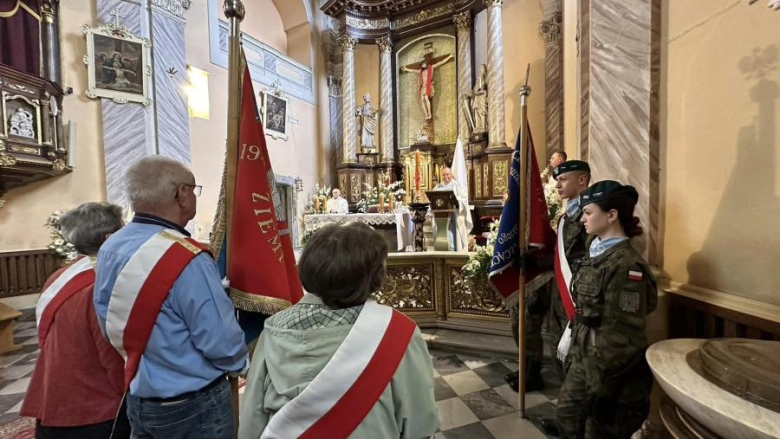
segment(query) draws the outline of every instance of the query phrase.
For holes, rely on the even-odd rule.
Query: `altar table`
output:
[[[408,211],[404,210],[393,213],[382,214],[378,213],[356,214],[308,214],[304,216],[304,222],[305,230],[310,231],[315,230],[327,224],[345,224],[351,222],[361,222],[380,229],[386,229],[390,226],[395,226],[395,242],[397,251],[405,251],[411,246],[409,251],[413,251],[414,237],[414,225],[411,220],[411,216]]]

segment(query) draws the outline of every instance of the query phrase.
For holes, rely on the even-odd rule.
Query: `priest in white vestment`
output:
[[[452,190],[457,198],[459,205],[457,211],[451,214],[448,229],[448,242],[450,251],[468,251],[468,235],[473,227],[473,222],[469,208],[467,182],[464,186],[456,180],[452,170],[447,167],[443,167],[441,173],[443,181],[435,186],[433,190]],[[463,173],[465,173],[465,161]],[[457,161],[457,150],[456,157],[454,161]]]
[[[349,206],[347,200],[341,196],[340,189],[334,188],[332,191],[332,198],[328,200],[326,205],[328,213],[335,214],[347,214],[349,210]]]

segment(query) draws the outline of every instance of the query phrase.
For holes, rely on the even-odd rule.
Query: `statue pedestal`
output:
[[[673,339],[656,343],[647,350],[646,357],[656,379],[663,390],[674,402],[677,412],[681,412],[680,417],[690,416],[708,430],[726,438],[780,438],[780,413],[768,409],[725,390],[709,379],[702,365],[700,349],[707,340],[697,339]],[[751,374],[737,369],[732,371],[734,377],[741,376],[747,381]],[[777,365],[763,367],[768,372]],[[673,426],[667,425],[668,429],[673,430]],[[663,422],[668,423],[668,416]]]
[[[375,152],[360,152],[362,153],[357,153],[358,163],[371,167],[375,166],[378,162],[379,153]]]

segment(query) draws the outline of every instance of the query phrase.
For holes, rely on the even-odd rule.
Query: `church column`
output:
[[[354,51],[358,39],[348,35],[344,35],[338,39],[342,49],[343,55],[342,97],[343,103],[343,152],[342,163],[355,163],[357,160],[357,138],[355,114],[356,113],[355,94]]]
[[[464,93],[470,91],[473,83],[472,78],[471,37],[471,29],[472,21],[469,11],[454,15],[453,20],[456,25],[457,31],[457,57],[458,93]],[[465,112],[463,108],[464,102],[458,96],[458,116],[459,136],[464,143],[468,143],[469,133],[469,129]]]
[[[381,131],[381,163],[388,164],[394,162],[394,124],[392,70],[392,40],[387,36],[375,40],[380,50],[380,87],[381,91],[380,106],[382,110],[379,119]]]
[[[59,35],[59,2],[55,0],[46,0],[41,3],[42,20],[41,27],[41,44],[44,48],[43,69],[43,76],[54,83],[61,84],[60,50]]]
[[[546,150],[548,154],[551,149],[565,150],[563,142],[564,117],[563,108],[563,73],[562,69],[563,57],[561,38],[561,31],[562,15],[560,11],[560,4],[558,0],[551,2],[543,2],[545,20],[540,23],[540,31],[543,35],[545,40],[545,102],[546,124]]]
[[[485,0],[488,10],[488,24],[487,28],[488,40],[488,61],[487,65],[488,87],[488,109],[489,147],[505,147],[505,108],[503,39],[502,20],[502,8],[503,0]]]
[[[581,29],[580,48],[581,144],[581,156],[590,163],[594,180],[613,179],[634,186],[640,195],[636,211],[645,233],[637,243],[650,264],[659,263],[659,139],[658,122],[659,116],[658,97],[660,78],[660,0],[583,0],[580,15]]]

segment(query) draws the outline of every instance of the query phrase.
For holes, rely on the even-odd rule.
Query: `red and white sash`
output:
[[[174,230],[167,229],[157,233],[147,240],[128,261],[120,272],[114,285],[109,301],[106,322],[106,331],[109,341],[119,352],[125,361],[125,387],[129,386],[136,373],[139,362],[162,305],[174,283],[189,262],[196,256],[205,250],[204,246]]]
[[[572,322],[576,312],[572,296],[570,290],[572,274],[570,265],[566,255],[566,250],[564,242],[564,234],[565,216],[559,220],[554,264],[555,278],[561,300],[569,321],[558,345],[557,352],[557,356],[562,362],[567,356],[571,340]]]
[[[95,278],[95,272],[88,257],[83,257],[64,270],[48,287],[41,295],[36,306],[36,319],[38,330],[39,342],[41,346],[43,345],[55,315],[60,306],[77,293],[87,287],[94,284]]]
[[[312,382],[295,398],[284,406],[273,416],[260,439],[319,438],[325,437],[347,438],[365,418],[390,382],[405,353],[416,326],[412,320],[394,309],[367,301],[353,327],[332,358]]]

